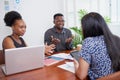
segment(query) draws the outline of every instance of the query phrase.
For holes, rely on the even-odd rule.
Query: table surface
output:
[[[65,63],[66,61],[70,61],[68,60],[65,60],[61,61],[55,64],[49,66],[45,66],[42,68],[36,69],[29,71],[19,73],[7,76],[5,76],[1,69],[0,67],[0,80],[79,80],[75,75],[74,73],[67,71],[63,69],[56,67],[58,66]],[[71,51],[64,51],[65,53],[69,53]]]

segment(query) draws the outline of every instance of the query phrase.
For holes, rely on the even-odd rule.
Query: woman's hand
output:
[[[74,60],[75,70],[75,75],[81,80],[86,80],[88,73],[89,65],[82,57],[81,59],[80,57],[79,62],[76,60]]]
[[[46,42],[45,47],[45,54],[47,55],[51,55],[52,52],[53,54],[55,47],[55,45],[53,44],[49,45],[48,46]]]
[[[72,59],[74,60],[75,72],[78,70],[79,64],[77,60],[76,59]]]

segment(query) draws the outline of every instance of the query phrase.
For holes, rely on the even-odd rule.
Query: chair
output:
[[[0,52],[0,65],[5,63],[3,51],[1,49]]]
[[[120,71],[113,73],[106,76],[102,77],[96,80],[120,80]]]

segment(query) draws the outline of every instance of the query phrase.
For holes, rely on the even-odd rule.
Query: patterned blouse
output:
[[[98,36],[96,37],[92,37],[86,38],[83,42],[81,50],[79,53],[80,56],[90,65],[89,69],[88,74],[91,80],[95,80],[100,77],[107,75],[111,73],[113,73],[113,69],[111,67],[111,61],[109,56],[107,52],[106,45],[104,41],[104,37],[102,36]]]

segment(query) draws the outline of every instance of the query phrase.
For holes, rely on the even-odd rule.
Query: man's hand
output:
[[[73,38],[71,37],[69,38],[67,38],[65,42],[68,43],[70,43],[71,42]]]
[[[52,52],[53,54],[55,47],[55,45],[53,44],[49,45],[48,46],[46,42],[45,47],[45,54],[49,56],[49,54],[50,56]]]
[[[60,40],[57,38],[53,38],[55,37],[51,36],[51,42],[56,45],[56,44],[60,43]]]

